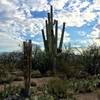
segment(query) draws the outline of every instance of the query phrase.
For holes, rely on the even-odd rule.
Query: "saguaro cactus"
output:
[[[29,95],[30,85],[31,77],[31,73],[32,59],[32,44],[30,39],[28,42],[24,41],[23,44],[24,60],[24,71],[23,69],[24,73],[24,78],[25,90],[27,97]]]
[[[62,51],[62,47],[64,35],[65,25],[65,23],[63,23],[63,27],[60,41],[59,46],[58,48],[58,21],[53,19],[53,8],[51,5],[50,13],[48,13],[48,18],[45,22],[46,26],[46,35],[43,28],[42,31],[42,33],[44,45],[46,53],[50,56],[53,64],[53,68],[54,70],[56,66],[55,62],[56,64],[56,55]]]

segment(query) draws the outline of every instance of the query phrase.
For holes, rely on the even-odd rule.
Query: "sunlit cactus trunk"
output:
[[[29,96],[30,90],[31,77],[31,73],[32,61],[32,44],[30,39],[27,43],[26,41],[22,43],[24,44],[23,45],[24,59],[24,68],[23,66],[24,70],[23,68],[24,76],[24,83],[25,87],[24,85],[25,89],[26,95]]]
[[[53,70],[55,73],[56,67],[56,58],[57,54],[61,52],[62,50],[63,39],[64,37],[65,23],[63,23],[63,27],[60,41],[59,46],[58,48],[58,21],[53,19],[53,8],[51,5],[50,11],[51,12],[46,15],[48,15],[48,19],[45,21],[46,27],[46,35],[45,33],[43,29],[42,28],[42,33],[44,45],[46,53],[49,55],[50,59],[50,61],[51,61],[53,65],[51,66],[53,66]]]

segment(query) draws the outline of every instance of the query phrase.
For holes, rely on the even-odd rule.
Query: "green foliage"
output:
[[[20,53],[15,52],[12,52],[8,53],[4,53],[0,54],[0,64],[3,65],[3,66],[7,71],[12,72],[16,70],[15,67],[16,69],[16,65],[19,58],[20,60]]]
[[[42,76],[38,69],[36,70],[32,70],[31,74],[31,78],[41,78]]]
[[[49,94],[47,95],[42,95],[38,96],[38,100],[54,100],[53,96],[50,96]]]
[[[84,80],[76,80],[78,81],[74,82],[73,87],[77,93],[82,93],[91,92],[95,90],[96,88],[96,84],[98,84],[92,81],[94,80],[86,80],[82,79]]]
[[[76,79],[62,80],[58,78],[55,78],[49,81],[47,85],[47,90],[49,94],[53,95],[54,98],[64,98],[73,97],[74,99],[74,95],[80,93],[94,92],[98,87],[100,84],[100,78],[99,80],[98,76],[95,76],[90,78],[84,79]]]
[[[73,77],[79,77],[80,72],[83,68],[83,66],[79,63],[78,58],[80,56],[76,55],[75,55],[74,51],[70,48],[66,49],[66,51],[58,55],[57,58],[58,71],[68,77],[68,78]]]
[[[12,82],[13,81],[15,77],[13,76],[8,72],[7,73],[4,69],[4,73],[1,73],[0,80],[0,84],[4,84],[7,83],[5,84],[9,83],[8,84]]]
[[[99,74],[100,72],[100,59],[99,61],[100,57],[100,48],[94,45],[91,46],[87,48],[87,49],[83,51],[80,57],[80,63],[84,66],[84,70],[90,74],[92,75],[97,74]]]
[[[49,62],[48,57],[45,52],[41,51],[38,51],[35,55],[33,59],[32,64],[34,70],[39,70],[42,75],[43,75],[48,71],[49,67]]]
[[[92,75],[99,74],[100,72],[100,59],[99,61],[100,57],[100,48],[94,45],[90,46],[86,49],[81,52],[80,50],[80,55],[76,55],[72,49],[72,48],[65,49],[67,50],[59,55],[58,55],[57,59],[58,61],[57,65],[58,63],[58,71],[63,73],[64,74],[68,77],[77,77],[86,76],[86,78],[89,74]]]
[[[14,81],[23,81],[23,78],[21,77],[17,77],[17,75],[14,79]]]
[[[18,61],[20,58],[20,53],[12,52],[10,53],[4,53],[0,54],[0,82],[1,84],[8,83],[9,83],[14,80],[15,76],[16,75],[12,75],[12,72],[16,71],[17,67],[16,67],[18,63]]]
[[[92,77],[85,79],[74,79],[69,81],[69,82],[67,83],[72,84],[71,87],[74,91],[74,92],[81,93],[91,92],[95,91],[98,87],[100,83],[100,79],[96,76],[97,77]]]
[[[47,88],[48,94],[49,92],[52,96],[53,94],[53,97],[57,99],[58,97],[58,99],[63,98],[67,98],[73,96],[73,91],[70,87],[69,89],[69,84],[68,84],[64,81],[58,78],[54,78],[56,79],[53,79],[48,82]]]
[[[0,99],[3,100],[8,97],[8,96],[13,95],[19,94],[21,87],[19,86],[10,86],[12,85],[6,86],[6,83],[4,86],[4,91],[1,91],[0,94]]]

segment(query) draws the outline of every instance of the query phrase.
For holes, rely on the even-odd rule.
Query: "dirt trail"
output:
[[[34,82],[38,85],[36,86],[41,86],[46,83],[49,81],[47,80],[49,80],[53,77],[45,77],[41,78],[31,78],[31,82]],[[23,81],[14,81],[10,84],[13,86],[24,86],[24,85]],[[4,89],[4,85],[0,85],[0,91],[3,91]],[[8,86],[9,86],[9,84],[5,85]]]
[[[52,77],[45,77],[41,78],[34,78],[30,80],[34,82],[38,85],[36,86],[40,86],[47,83],[51,78],[52,80]]]
[[[77,96],[77,100],[100,100],[95,93],[88,93],[84,94],[80,94]]]

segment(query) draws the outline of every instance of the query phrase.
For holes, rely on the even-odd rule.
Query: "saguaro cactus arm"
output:
[[[47,51],[48,47],[47,48],[47,44],[48,46],[46,38],[45,37],[44,30],[42,28],[42,35],[44,43],[44,46],[47,53]]]
[[[44,30],[42,28],[42,33],[43,41],[45,42],[46,39],[45,38]]]
[[[63,49],[62,48],[63,40],[64,36],[65,24],[66,23],[63,23],[63,27],[62,31],[61,38],[59,46],[59,50]]]
[[[57,20],[53,21],[55,22],[55,46],[57,50],[57,46],[58,36],[58,21]]]
[[[46,27],[46,32],[47,42],[49,40],[49,36],[48,29],[48,24],[46,19],[45,23]]]
[[[50,11],[51,21],[52,24],[53,22],[53,7],[51,5],[50,9],[51,7]]]

